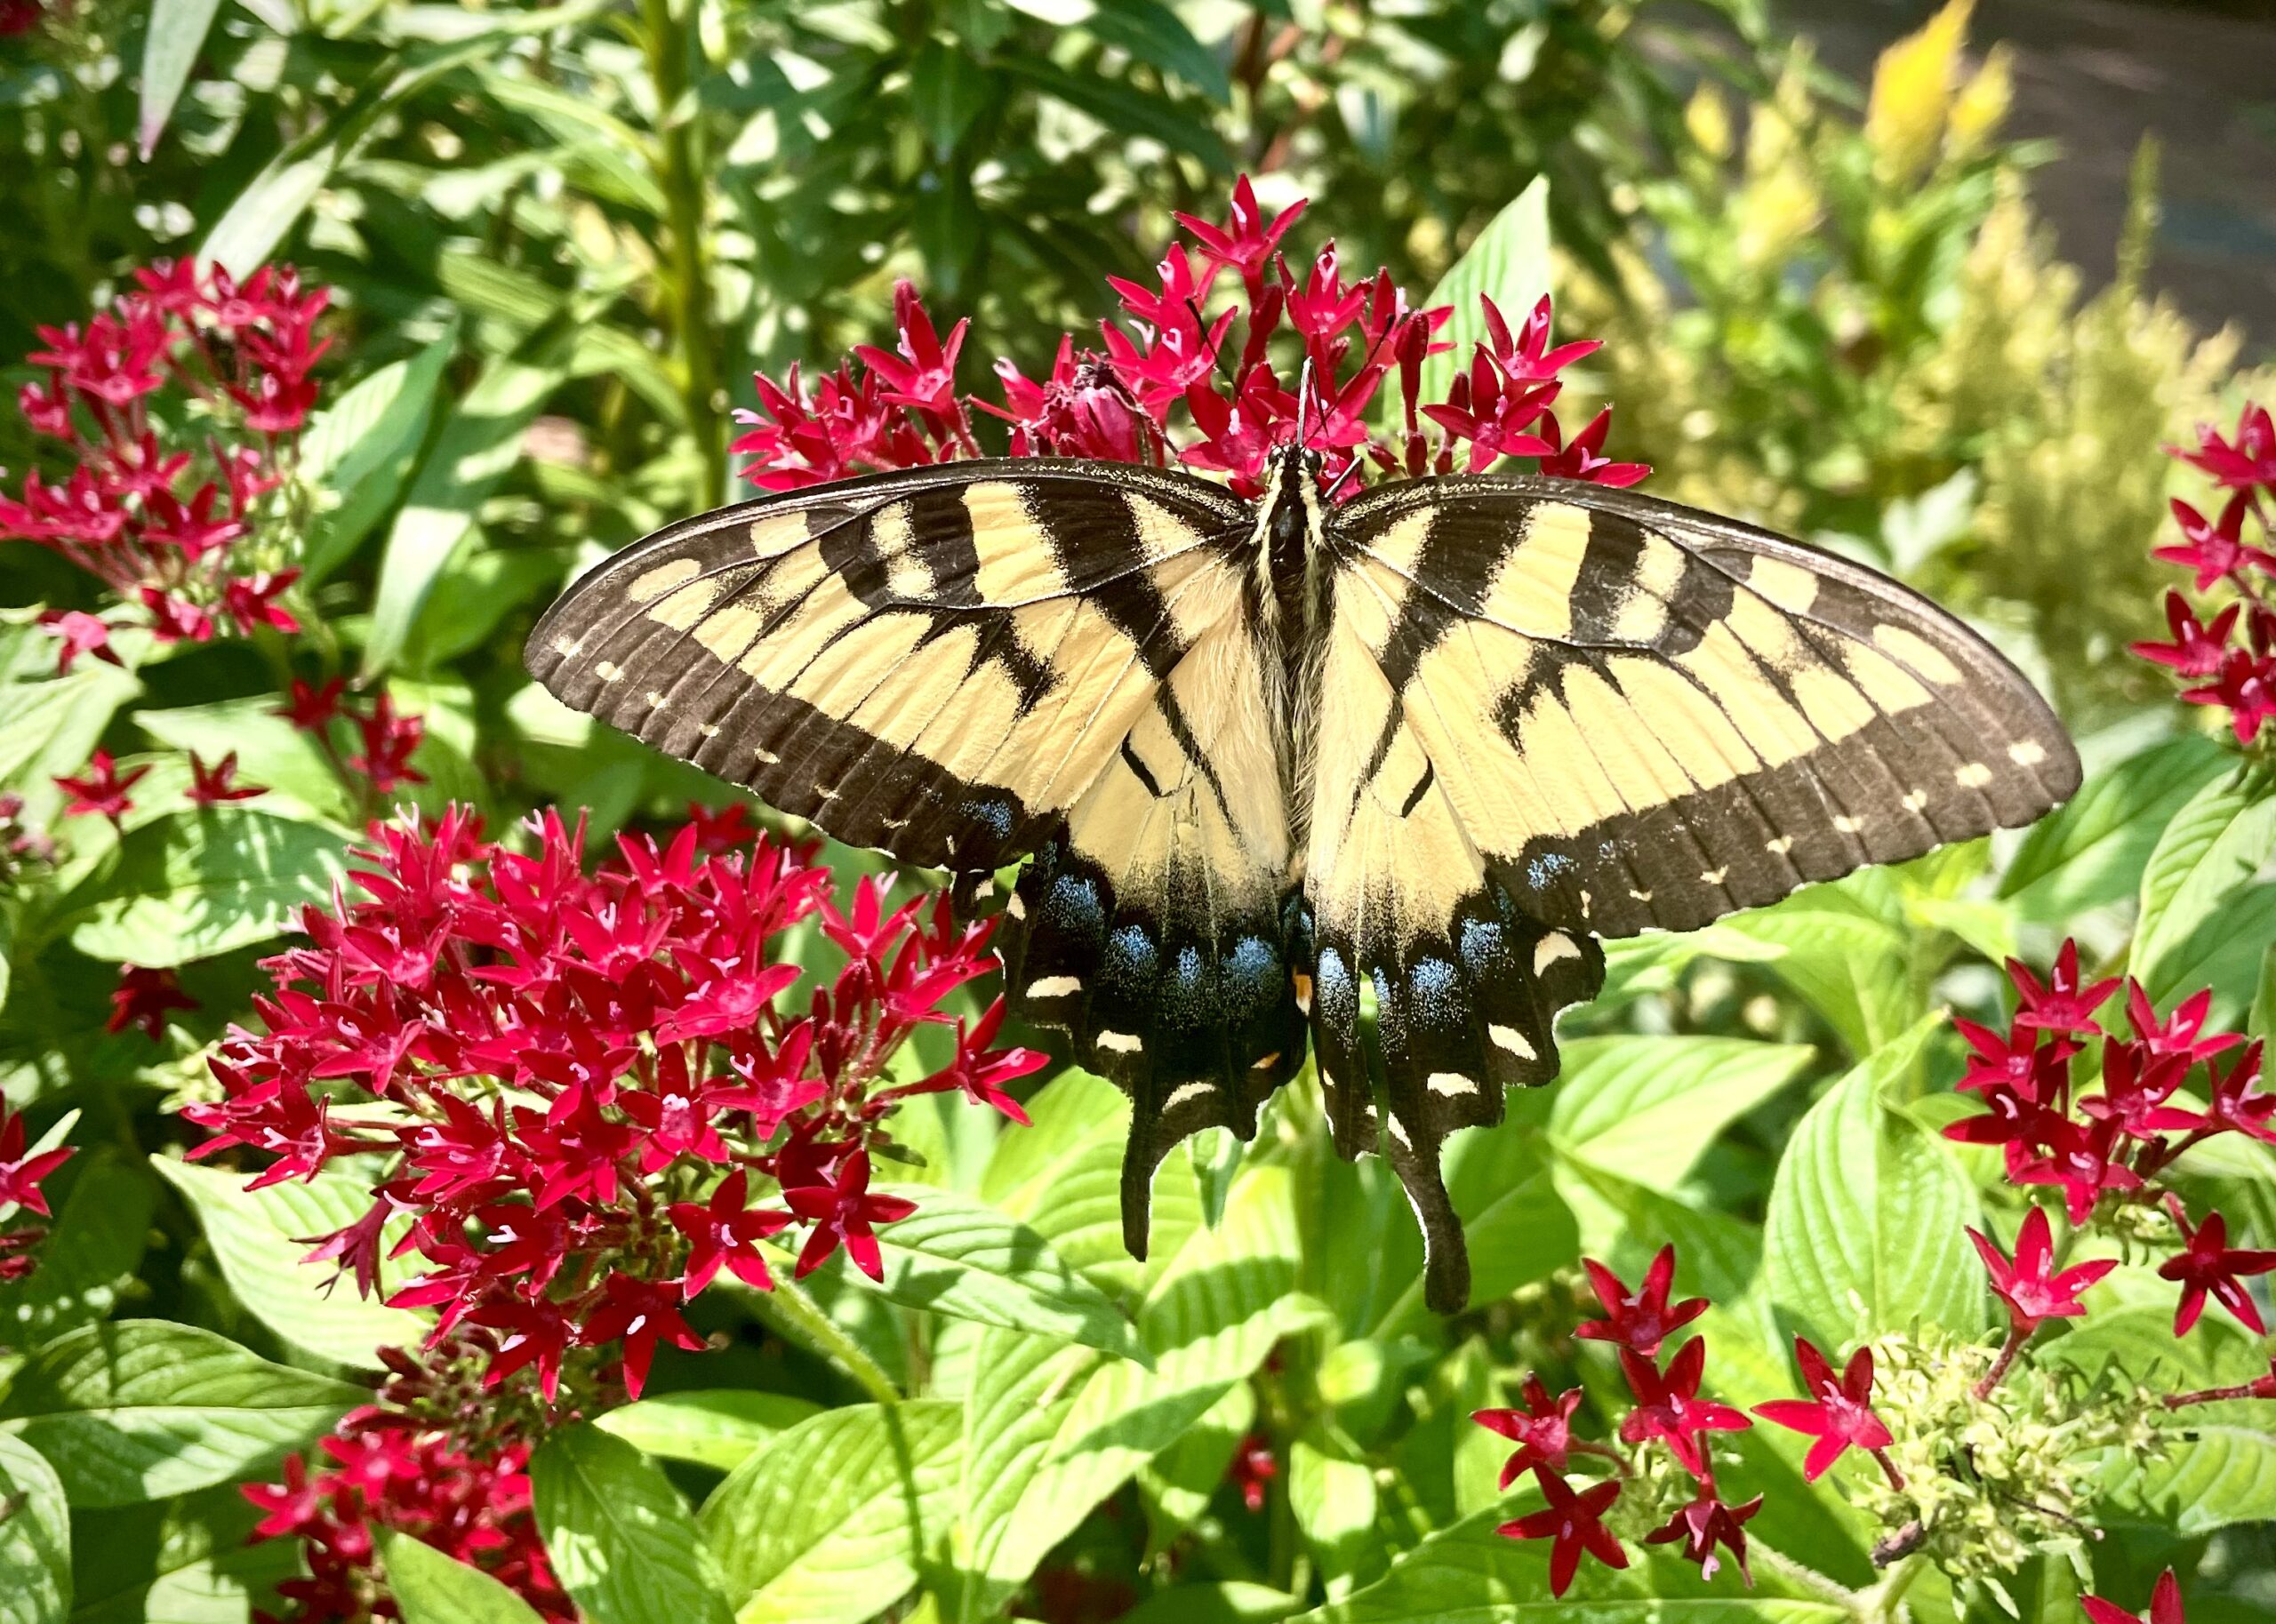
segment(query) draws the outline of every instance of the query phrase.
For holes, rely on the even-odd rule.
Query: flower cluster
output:
[[[990,924],[959,926],[942,896],[888,908],[886,884],[866,877],[843,912],[810,852],[751,837],[739,815],[692,820],[667,843],[633,836],[588,875],[581,836],[550,812],[531,822],[526,852],[485,840],[474,817],[453,808],[428,827],[411,817],[380,828],[355,900],[303,916],[309,943],[268,961],[278,989],[255,1003],[266,1030],[231,1029],[211,1064],[222,1097],[185,1113],[214,1133],[196,1155],[237,1145],[270,1157],[250,1188],[312,1176],[340,1156],[367,1152],[389,1158],[368,1212],[316,1246],[372,1292],[386,1252],[417,1253],[424,1270],[389,1300],[439,1311],[438,1337],[471,1325],[495,1336],[485,1378],[494,1386],[526,1366],[551,1401],[573,1350],[612,1347],[626,1392],[637,1396],[657,1346],[702,1347],[680,1309],[725,1272],[760,1290],[773,1283],[762,1242],[789,1230],[801,1276],[842,1249],[873,1278],[882,1270],[875,1229],[911,1212],[910,1203],[871,1188],[873,1153],[891,1146],[886,1118],[910,1095],[956,1090],[1024,1121],[1005,1085],[1045,1063],[1038,1053],[992,1048],[1004,1012],[1000,1001],[974,1020],[951,1016],[942,1002],[988,969]],[[786,929],[811,919],[845,957],[843,971],[797,1009],[789,1003],[801,970],[772,956]],[[926,1023],[954,1027],[953,1059],[929,1076],[888,1083],[887,1067],[906,1038]]]
[[[547,1620],[573,1624],[578,1612],[554,1579],[533,1515],[526,1463],[541,1417],[501,1405],[481,1385],[483,1357],[495,1344],[463,1335],[452,1337],[421,1360],[393,1348],[381,1350],[390,1372],[379,1403],[352,1411],[322,1443],[316,1462],[298,1453],[285,1460],[281,1484],[246,1485],[243,1492],[263,1514],[256,1539],[293,1538],[301,1543],[309,1572],[277,1585],[298,1624],[398,1616],[386,1589],[376,1536],[381,1530],[409,1535],[507,1585]]]
[[[424,721],[419,716],[397,714],[389,695],[382,690],[362,707],[347,697],[345,678],[335,677],[318,685],[294,676],[284,701],[274,713],[287,719],[316,741],[336,772],[352,787],[361,786],[373,805],[381,804],[400,788],[429,780],[410,764],[424,738]],[[339,748],[343,735],[350,740],[346,755]]]
[[[858,474],[981,455],[974,412],[1008,422],[1010,454],[1081,457],[1211,471],[1244,496],[1257,496],[1271,453],[1299,440],[1322,456],[1322,472],[1340,495],[1355,492],[1363,466],[1396,477],[1484,469],[1503,458],[1528,459],[1541,472],[1617,486],[1637,483],[1648,468],[1605,457],[1608,410],[1568,436],[1553,410],[1564,369],[1598,348],[1592,340],[1550,346],[1551,301],[1544,296],[1514,331],[1489,298],[1481,300],[1487,336],[1439,400],[1424,400],[1424,360],[1451,347],[1438,338],[1453,308],[1414,308],[1387,271],[1347,281],[1331,241],[1299,272],[1278,246],[1305,205],[1267,215],[1244,176],[1223,225],[1179,214],[1188,239],[1170,244],[1149,283],[1110,278],[1124,319],[1101,323],[1099,348],[1064,335],[1047,374],[1038,380],[999,359],[1000,406],[958,392],[955,372],[967,323],[942,336],[908,283],[895,289],[896,350],[870,347],[809,387],[794,366],[783,382],[756,377],[761,412],[737,412],[750,428],[732,448],[753,458],[746,476],[765,490],[792,489]],[[1379,392],[1396,377],[1397,410],[1376,406]]]
[[[1629,1565],[1623,1539],[1675,1545],[1710,1578],[1718,1571],[1721,1547],[1747,1572],[1746,1524],[1760,1508],[1761,1498],[1730,1505],[1718,1490],[1711,1449],[1713,1433],[1747,1429],[1752,1423],[1736,1409],[1699,1396],[1707,1351],[1703,1336],[1688,1339],[1662,1364],[1661,1347],[1710,1306],[1703,1297],[1671,1302],[1676,1257],[1672,1245],[1660,1251],[1634,1292],[1600,1262],[1583,1261],[1605,1316],[1576,1326],[1575,1337],[1612,1344],[1633,1404],[1616,1429],[1629,1451],[1575,1436],[1572,1422],[1584,1395],[1577,1388],[1553,1397],[1537,1376],[1527,1376],[1521,1408],[1478,1410],[1473,1420],[1519,1444],[1501,1474],[1504,1490],[1529,1470],[1535,1477],[1546,1507],[1500,1525],[1505,1537],[1551,1540],[1550,1577],[1553,1595],[1564,1596],[1584,1553],[1616,1569]],[[1575,1456],[1604,1460],[1615,1475],[1577,1488],[1567,1476]]]
[[[1988,1109],[1944,1128],[1955,1141],[2000,1147],[2013,1184],[2060,1189],[2070,1231],[2058,1248],[2045,1208],[2031,1209],[2008,1254],[1981,1233],[1970,1231],[2010,1319],[2009,1348],[1992,1381],[2042,1323],[2084,1314],[2079,1295],[2115,1265],[2104,1260],[2061,1267],[2072,1236],[2091,1227],[2138,1236],[2171,1223],[2184,1246],[2158,1272],[2181,1287],[2175,1334],[2187,1334],[2210,1297],[2256,1333],[2265,1328],[2242,1279],[2276,1269],[2276,1252],[2231,1249],[2224,1219],[2216,1211],[2193,1223],[2180,1198],[2158,1180],[2183,1154],[2208,1140],[2231,1132],[2276,1144],[2276,1093],[2260,1089],[2263,1045],[2235,1034],[2204,1031],[2212,994],[2201,991],[2160,1019],[2138,982],[2125,982],[2128,1037],[2106,1029],[2096,1017],[2121,983],[2083,977],[2076,942],[2064,942],[2046,980],[2014,960],[2008,965],[2019,1003],[2005,1034],[1965,1020],[1955,1022],[1972,1052],[1959,1088],[1976,1094]],[[2075,1089],[2073,1076],[2098,1061],[2099,1090]],[[2201,1076],[2201,1098],[2184,1092]]]
[[[183,260],[138,270],[134,286],[82,324],[39,328],[42,346],[27,358],[44,375],[20,388],[17,404],[30,429],[71,460],[68,471],[51,479],[29,470],[15,497],[0,494],[0,537],[44,545],[101,580],[163,642],[206,642],[221,630],[300,629],[281,600],[299,576],[274,517],[272,495],[286,486],[295,444],[319,394],[313,371],[330,343],[314,335],[330,290],[305,286],[291,267],[261,268],[242,282]],[[84,654],[108,655],[109,621],[81,612],[58,612],[43,618],[60,642],[62,669]]]
[[[21,1211],[52,1218],[50,1205],[41,1188],[42,1181],[76,1154],[69,1146],[43,1150],[29,1146],[26,1120],[0,1100],[0,1222],[7,1222]],[[0,1230],[0,1282],[22,1279],[33,1272],[37,1261],[29,1252],[46,1235],[44,1227],[26,1225]]]
[[[2276,577],[2276,553],[2272,553],[2268,500],[2276,496],[2276,427],[2266,406],[2247,403],[2232,441],[2208,425],[2200,425],[2196,450],[2168,447],[2170,453],[2209,476],[2225,495],[2217,516],[2209,518],[2189,502],[2174,499],[2170,506],[2184,541],[2153,549],[2155,557],[2189,568],[2198,595],[2223,588],[2230,599],[2206,622],[2181,591],[2168,589],[2164,602],[2171,642],[2136,642],[2132,652],[2195,682],[2179,696],[2187,702],[2225,708],[2237,741],[2252,745],[2276,711],[2276,607],[2266,599],[2266,583]],[[2259,544],[2247,540],[2247,518],[2250,518]]]

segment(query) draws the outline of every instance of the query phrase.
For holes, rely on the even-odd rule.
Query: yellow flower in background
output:
[[[1951,0],[1922,28],[1891,45],[1876,61],[1864,132],[1874,156],[1876,174],[1886,184],[1903,187],[1921,173],[1936,156],[1951,112],[1973,0]]]
[[[1964,158],[1981,151],[2001,125],[2009,111],[2013,98],[2012,53],[2005,44],[1993,46],[1980,69],[1970,78],[1953,100],[1949,117],[1949,142],[1953,156]]]
[[[1719,162],[1727,157],[1732,150],[1733,134],[1729,112],[1722,98],[1711,85],[1703,82],[1696,88],[1685,110],[1685,124],[1687,133],[1704,154]]]

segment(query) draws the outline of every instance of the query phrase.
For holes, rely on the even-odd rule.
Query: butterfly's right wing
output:
[[[1142,1253],[1147,1180],[1176,1139],[1206,1125],[1252,1132],[1256,1105],[1301,1062],[1303,1047],[1280,921],[1290,844],[1274,708],[1237,556],[1254,532],[1250,508],[1221,488],[1176,472],[1025,458],[954,463],[777,494],[675,525],[609,559],[578,582],[532,633],[530,669],[556,696],[813,822],[839,840],[971,876],[1028,859],[1000,940],[1013,1004],[1030,1019],[1070,1031],[1079,1062],[1117,1081],[1134,1102],[1125,1227]]]

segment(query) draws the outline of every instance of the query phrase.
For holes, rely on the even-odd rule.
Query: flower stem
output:
[[[1870,1452],[1874,1459],[1881,1467],[1893,1491],[1902,1492],[1905,1487],[1905,1481],[1901,1472],[1895,1466],[1886,1448],[1876,1448]]]
[[[655,178],[667,203],[667,294],[673,337],[677,348],[683,399],[702,469],[701,506],[724,500],[727,481],[725,419],[718,408],[720,346],[712,319],[706,235],[705,178],[699,151],[699,131],[688,106],[688,59],[695,47],[692,9],[685,0],[642,0],[642,43],[659,122],[653,157]]]
[[[1901,1617],[1903,1598],[1928,1566],[1926,1558],[1916,1553],[1903,1558],[1887,1571],[1879,1584],[1859,1598],[1858,1617],[1868,1624],[1890,1624]]]
[[[1988,1397],[2008,1373],[2016,1357],[2036,1327],[2016,1322],[2012,1324],[2007,1340],[1991,1370],[1972,1389],[1972,1396],[1979,1400]]]

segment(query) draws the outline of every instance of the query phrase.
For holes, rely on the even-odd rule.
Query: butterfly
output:
[[[1212,1125],[1250,1138],[1262,1103],[1314,1055],[1336,1150],[1387,1156],[1426,1235],[1425,1300],[1444,1313],[1466,1303],[1469,1266],[1439,1159],[1450,1132],[1503,1119],[1505,1087],[1555,1076],[1557,1013],[1601,989],[1604,939],[1692,928],[1815,882],[2034,820],[2076,790],[2080,764],[2061,724],[2024,676],[1958,619],[1869,568],[1743,524],[1627,491],[1542,476],[1455,476],[1385,484],[1337,502],[1310,452],[1278,452],[1259,500],[1177,470],[1052,458],[959,461],[775,493],[669,526],[593,568],[539,620],[526,648],[530,670],[554,695],[854,844],[956,874],[969,895],[1017,863],[998,942],[1014,1012],[1066,1033],[1076,1061],[1114,1080],[1134,1108],[1121,1187],[1126,1244],[1143,1257],[1153,1171],[1179,1140]]]

